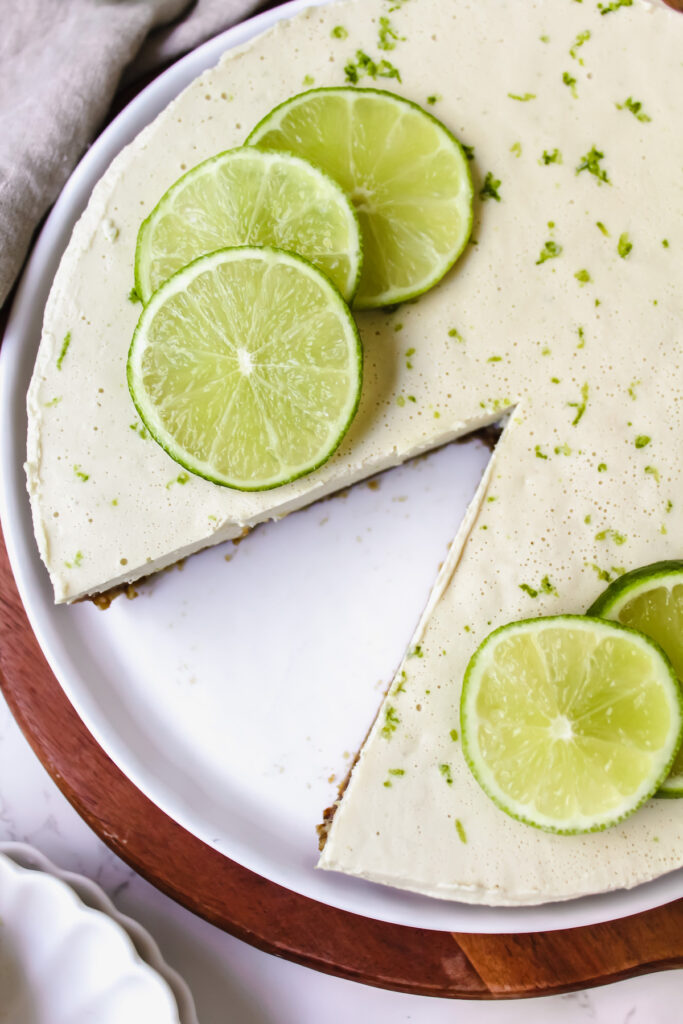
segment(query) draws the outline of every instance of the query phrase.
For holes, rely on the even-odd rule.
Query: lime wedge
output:
[[[683,736],[683,697],[672,666],[660,648],[643,634],[600,619],[571,615],[522,621],[501,627],[486,638],[471,659],[466,672],[461,703],[462,740],[466,761],[480,785],[501,809],[522,822],[553,832],[567,834],[601,830],[624,819],[654,793],[667,775]]]
[[[328,176],[299,157],[284,153],[267,153],[243,148],[220,153],[190,170],[167,191],[139,230],[135,263],[136,289],[144,304],[165,280],[199,256],[229,246],[268,245],[301,254],[329,276],[347,301],[355,295],[362,259],[358,220],[342,189]]]
[[[683,561],[666,561],[647,566],[625,574],[609,586],[589,610],[589,614],[620,622],[649,636],[661,646],[671,661],[679,679],[683,681]],[[683,797],[683,747],[675,759],[670,773],[656,795],[664,797]]]
[[[264,148],[296,152],[323,169],[340,184],[350,198],[360,218],[364,252],[363,271],[354,304],[357,309],[381,307],[410,299],[433,287],[452,266],[465,247],[471,231],[473,189],[467,160],[458,141],[440,122],[417,105],[387,91],[354,88],[315,89],[293,97],[269,113],[250,134],[246,143]]]
[[[202,257],[178,272],[154,293],[140,316],[128,356],[127,373],[130,393],[147,430],[178,464],[213,483],[244,490],[263,490],[283,484],[315,469],[336,450],[357,408],[361,389],[362,355],[358,331],[346,304],[325,275],[300,257],[268,247],[227,248]]]

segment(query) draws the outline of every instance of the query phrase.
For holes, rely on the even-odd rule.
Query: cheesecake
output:
[[[306,11],[229,53],[183,92],[115,159],[95,189],[64,253],[46,308],[42,337],[29,393],[27,476],[36,540],[60,603],[127,584],[266,520],[279,518],[343,487],[502,419],[505,428],[342,795],[324,825],[320,867],[441,898],[491,904],[532,904],[636,885],[683,865],[683,802],[655,799],[623,823],[602,833],[568,837],[545,834],[510,819],[488,800],[464,765],[459,736],[459,692],[467,660],[491,629],[516,618],[584,611],[611,580],[638,565],[681,556],[683,548],[683,131],[683,16],[662,4],[634,0],[530,1],[521,10],[519,0],[349,0]],[[141,309],[132,290],[136,231],[163,192],[186,170],[217,152],[237,146],[274,106],[307,87],[345,84],[386,88],[427,108],[457,136],[468,152],[476,195],[472,238],[456,266],[433,291],[398,308],[357,314],[366,365],[359,412],[337,453],[316,472],[270,492],[230,491],[187,473],[148,437],[128,394],[125,369],[129,342]]]

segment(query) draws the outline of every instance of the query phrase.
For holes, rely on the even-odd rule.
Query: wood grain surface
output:
[[[640,974],[683,966],[683,899],[665,907],[606,924],[569,930],[518,935],[485,935],[431,931],[386,924],[330,908],[259,877],[201,842],[162,812],[119,771],[85,728],[47,665],[22,608],[0,532],[0,687],[26,738],[56,784],[87,823],[115,853],[160,890],[210,922],[262,950],[336,976],[383,988],[417,994],[466,999],[501,999],[550,995],[604,984]],[[146,80],[127,90],[123,100],[128,101]],[[672,8],[683,11],[683,0],[666,0]],[[0,312],[0,337],[10,302]],[[112,108],[112,114],[122,107],[121,97]],[[275,6],[278,0],[269,0],[261,6]]]
[[[473,999],[495,999],[546,995],[602,984],[641,973],[683,965],[683,901],[614,923],[556,932],[498,936],[440,932],[384,924],[329,907],[293,893],[250,872],[201,842],[157,808],[119,771],[87,731],[49,669],[26,618],[0,536],[0,687],[25,736],[60,789],[93,830],[125,861],[159,889],[210,922],[258,948],[330,974],[384,988],[418,994]]]

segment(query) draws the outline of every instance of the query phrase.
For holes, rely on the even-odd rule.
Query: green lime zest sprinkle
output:
[[[451,729],[449,734],[450,738],[453,742],[457,742],[459,738],[459,734],[457,729]]]
[[[453,785],[453,779],[452,774],[451,765],[447,763],[439,764],[439,771],[444,778],[448,785]]]
[[[460,342],[464,342],[464,339],[460,333],[457,328],[451,328],[448,332],[448,336],[455,339]]]
[[[613,577],[612,573],[608,570],[601,567],[594,563],[586,563],[595,571],[599,579],[604,582],[608,583],[612,581]]]
[[[649,475],[653,476],[657,483],[661,482],[660,481],[660,475],[658,470],[653,465],[649,465],[645,467],[644,472]]]
[[[143,423],[139,422],[135,423],[136,422],[129,424],[130,429],[134,431],[142,440],[146,440],[149,438],[149,434],[146,428]]]
[[[75,464],[73,468],[75,474],[82,482],[86,482],[90,479],[90,475],[82,471],[79,465]]]
[[[399,70],[385,58],[376,63],[368,54],[361,50],[356,50],[355,61],[349,59],[344,69],[347,83],[357,84],[361,77],[368,76],[373,79],[380,78],[395,79],[402,82]]]
[[[166,489],[170,489],[176,483],[183,486],[187,484],[190,478],[189,474],[182,472],[177,477],[170,481],[166,485]]]
[[[76,553],[72,562],[64,562],[65,566],[70,569],[76,568],[81,566],[83,558],[83,554],[79,549]]]
[[[598,472],[603,472],[607,471],[607,464],[603,462],[599,463],[597,468]]]
[[[661,243],[663,248],[669,248],[669,242],[667,239],[663,239]]]
[[[571,402],[567,403],[569,407],[576,409],[576,413],[572,421],[572,425],[575,426],[580,422],[586,410],[589,392],[589,386],[586,381],[581,388],[581,401]]]
[[[578,349],[581,349],[585,347],[585,335],[584,328],[580,325],[577,329],[578,336],[579,338],[579,342],[577,346]]]
[[[381,735],[386,739],[390,739],[400,723],[400,719],[397,714],[395,708],[390,704],[385,710],[385,717],[384,724],[381,730]]]
[[[604,541],[611,539],[616,545],[621,546],[626,542],[627,538],[625,535],[618,531],[611,528],[606,528],[596,533],[595,538],[598,541]]]
[[[391,695],[395,695],[402,692],[405,692],[405,683],[407,680],[407,675],[405,670],[402,670],[399,677],[397,684],[393,690]]]
[[[112,499],[111,504],[112,506],[117,507],[118,505],[118,499],[116,498],[114,499]]]
[[[398,395],[396,399],[396,404],[400,407],[404,407],[405,405],[405,397],[402,395]]]
[[[604,153],[593,146],[581,159],[581,162],[575,171],[576,175],[586,171],[595,176],[599,184],[603,183],[612,184],[606,170],[600,166],[600,162],[604,157]]]
[[[546,460],[550,457],[546,454],[541,451],[541,445],[537,444],[535,446],[535,456],[540,459]]]
[[[44,402],[45,407],[54,407],[59,404],[62,400],[62,396],[57,396],[45,403]]]
[[[336,25],[331,31],[330,35],[333,38],[342,40],[348,38],[348,32],[346,28],[342,25]]]
[[[307,73],[302,80],[302,84],[306,86],[310,86],[314,84],[315,80],[313,76]]]
[[[601,15],[606,15],[617,10],[622,7],[629,7],[633,5],[633,0],[612,0],[608,4],[598,3],[598,9]]]
[[[578,98],[576,87],[576,78],[571,75],[568,71],[564,71],[562,76],[562,80],[565,85],[569,87],[574,98]]]
[[[551,594],[558,597],[558,592],[556,588],[547,575],[545,575],[541,581],[541,591],[546,594]]]
[[[538,597],[538,590],[534,588],[530,585],[525,583],[519,585],[519,589],[520,589],[534,599]]]
[[[623,259],[627,258],[633,249],[633,245],[629,239],[628,233],[625,232],[620,235],[617,247],[618,255]]]
[[[596,225],[601,232],[604,236],[609,237],[609,232],[603,222],[597,220]]]
[[[408,656],[409,658],[416,657],[420,659],[424,657],[424,653],[421,645],[417,644],[410,650]]]
[[[487,360],[488,363],[493,363],[502,361],[502,357],[498,355],[492,355],[494,356],[490,356]]]
[[[462,843],[467,844],[467,839],[466,833],[462,823],[459,819],[455,819],[455,827],[459,838]]]
[[[616,108],[621,110],[626,109],[630,111],[639,121],[643,123],[649,122],[653,119],[643,111],[641,102],[633,100],[632,97],[628,97],[623,103],[615,103]]]
[[[570,56],[574,59],[578,60],[579,64],[583,65],[583,59],[577,55],[576,51],[588,41],[591,37],[591,33],[588,29],[579,33],[569,51]]]
[[[635,446],[637,449],[641,449],[647,446],[651,441],[651,437],[647,435],[638,435],[635,440]]]
[[[544,244],[543,248],[540,253],[539,257],[536,261],[536,265],[542,264],[548,260],[556,258],[560,256],[564,248],[559,244],[552,240],[548,240]]]
[[[592,518],[591,514],[587,514],[584,518],[584,523],[586,524],[590,524],[592,519]]]
[[[60,352],[56,362],[57,369],[61,371],[63,361],[69,348],[71,341],[71,332],[68,330],[63,340]]]
[[[571,455],[572,451],[571,447],[565,442],[561,445],[556,445],[554,448],[554,453],[558,455],[563,455],[567,456]]]
[[[134,303],[141,303],[142,300],[134,285],[130,290],[127,297],[129,302]]]
[[[673,507],[673,503],[671,499],[667,499],[665,510],[666,513],[670,513],[672,511]]]
[[[514,100],[521,102],[527,102],[531,100],[536,98],[536,94],[528,92],[526,92],[523,94],[515,94],[508,92],[508,97]]]
[[[436,104],[442,98],[440,94],[433,94],[427,97],[427,103],[432,106]]]
[[[574,276],[579,282],[582,287],[584,285],[592,281],[589,271],[585,269],[581,269],[574,274]]]
[[[468,161],[473,161],[475,157],[475,147],[468,145],[464,143],[460,143],[461,147]]]
[[[485,177],[484,183],[479,192],[479,194],[482,200],[493,199],[498,202],[500,202],[501,198],[498,191],[501,185],[501,180],[495,178],[490,170]]]
[[[401,769],[389,769],[389,774],[395,776],[404,776],[405,774],[405,770]]]
[[[562,164],[562,156],[560,150],[555,148],[551,151],[544,150],[542,155],[538,162],[543,166],[547,166],[551,164]]]
[[[545,42],[543,43],[548,43],[550,42],[550,38],[548,35],[544,34],[539,37],[540,41]]]
[[[640,380],[634,380],[628,388],[627,391],[628,394],[632,400],[636,400],[637,396],[636,393],[636,388],[643,382]]]
[[[397,42],[403,40],[391,23],[390,19],[383,15],[380,20],[378,48],[384,51],[395,50]]]
[[[521,142],[517,141],[510,146],[510,152],[514,154],[517,158],[521,157],[522,153],[522,147]]]

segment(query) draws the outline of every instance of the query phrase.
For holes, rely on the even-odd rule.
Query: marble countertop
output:
[[[119,909],[142,923],[157,941],[167,962],[179,971],[193,990],[200,1024],[315,1024],[323,1018],[327,1024],[347,1024],[351,1019],[361,1024],[443,1024],[461,1021],[471,1024],[578,1024],[672,1024],[677,1019],[672,1008],[681,997],[683,971],[655,974],[584,992],[526,1001],[467,1003],[387,992],[323,975],[257,951],[203,921],[161,894],[113,854],[76,814],[39,763],[0,696],[0,840],[17,840],[33,845],[61,867],[89,876],[104,888]]]

